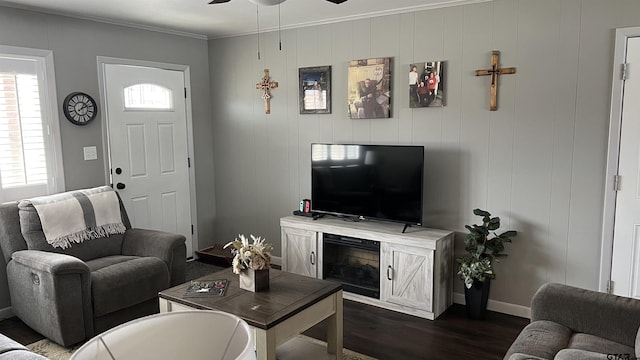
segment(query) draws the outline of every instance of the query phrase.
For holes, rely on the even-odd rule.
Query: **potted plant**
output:
[[[457,259],[458,265],[458,274],[465,284],[465,296],[467,315],[474,319],[484,319],[486,310],[491,278],[495,279],[493,264],[498,258],[507,256],[504,252],[504,242],[511,242],[511,238],[516,236],[517,232],[513,230],[506,231],[498,235],[495,231],[500,228],[500,217],[492,217],[489,212],[476,208],[472,213],[482,217],[482,224],[464,225],[469,232],[464,239],[467,255]]]

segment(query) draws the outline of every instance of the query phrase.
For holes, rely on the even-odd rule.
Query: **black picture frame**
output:
[[[331,66],[318,66],[316,67],[309,67],[299,68],[299,102],[300,114],[331,114]]]

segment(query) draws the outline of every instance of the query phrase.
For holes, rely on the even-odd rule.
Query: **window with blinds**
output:
[[[37,76],[32,74],[0,73],[0,181],[3,188],[28,185],[43,184],[47,183],[47,170],[44,138],[40,105],[40,100]]]
[[[53,72],[53,57],[51,51],[13,47],[0,46],[0,202],[16,200],[63,191],[64,187],[57,115],[57,105],[48,99],[56,99]]]

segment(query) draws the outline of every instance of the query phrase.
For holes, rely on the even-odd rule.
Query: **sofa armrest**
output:
[[[48,338],[64,346],[68,346],[93,336],[93,321],[91,295],[91,277],[89,267],[82,261],[75,257],[63,254],[32,250],[14,251],[11,261],[7,264],[7,276],[12,306],[15,314],[25,323]]]
[[[27,347],[4,335],[0,334],[0,360],[8,359],[33,360],[47,360],[47,358],[43,356],[37,354],[30,351]]]
[[[185,241],[185,237],[181,235],[160,231],[134,228],[126,230],[123,241],[122,250],[122,255],[139,256],[148,256],[160,258],[166,263],[170,274],[170,286],[181,284],[185,281],[186,250]]]
[[[35,271],[48,273],[55,276],[57,275],[72,274],[82,274],[89,275],[90,270],[86,263],[75,257],[63,254],[33,250],[24,250],[13,253],[12,260],[29,267]]]
[[[28,350],[25,346],[12,339],[5,335],[1,334],[0,335],[0,354],[15,350]]]
[[[636,334],[640,325],[640,300],[633,299],[569,286],[561,284],[550,283],[544,285],[537,291],[532,300],[531,313],[531,321],[548,320],[564,325],[573,331],[596,335],[634,348]]]

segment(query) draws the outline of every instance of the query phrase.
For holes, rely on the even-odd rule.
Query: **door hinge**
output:
[[[188,168],[192,167],[191,166],[191,164],[190,157],[188,157],[187,161],[188,159]]]
[[[622,64],[621,65],[621,80],[627,80],[629,76],[629,67],[628,63],[624,63]]]
[[[186,100],[187,97],[187,90],[185,86],[184,91],[184,96]]]
[[[191,225],[191,233],[193,236],[194,232],[194,227],[192,223]]]
[[[606,287],[606,291],[608,294],[612,294],[613,293],[614,281],[608,279]]]
[[[621,177],[620,175],[614,175],[613,184],[613,190],[616,191],[620,191],[620,187]]]

